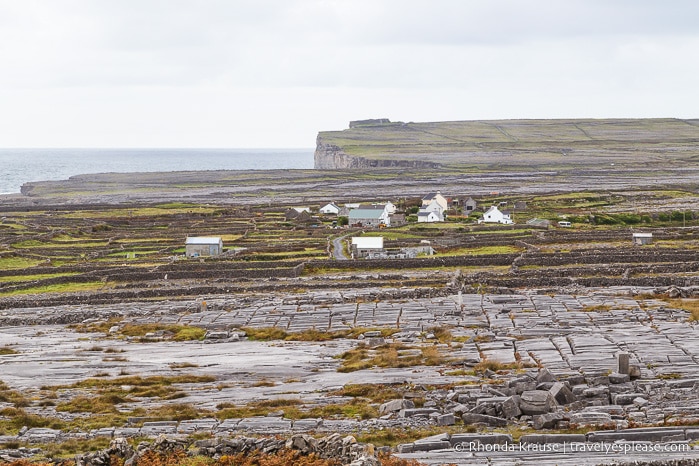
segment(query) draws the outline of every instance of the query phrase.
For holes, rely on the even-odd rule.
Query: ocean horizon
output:
[[[312,169],[314,149],[296,148],[284,149],[244,148],[126,148],[0,148],[0,194],[19,194],[22,185],[29,182],[63,180],[75,175],[105,173],[157,172],[222,170]]]

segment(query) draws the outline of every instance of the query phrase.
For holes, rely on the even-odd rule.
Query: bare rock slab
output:
[[[463,424],[484,424],[488,426],[497,427],[503,427],[507,425],[507,420],[502,418],[481,414],[471,413],[467,413],[462,416]]]
[[[557,403],[550,391],[533,390],[523,392],[520,398],[519,407],[523,414],[532,415],[538,415],[548,413],[556,409]]]
[[[400,411],[404,409],[411,409],[415,408],[415,404],[412,400],[400,399],[395,399],[382,404],[379,408],[379,412],[381,415]]]
[[[577,396],[563,383],[559,382],[555,382],[549,391],[559,405],[565,405],[573,403],[577,400]]]

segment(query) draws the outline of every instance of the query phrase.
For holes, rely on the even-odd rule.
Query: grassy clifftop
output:
[[[699,162],[699,119],[688,120],[672,119],[600,119],[455,121],[451,122],[411,123],[393,122],[383,119],[351,123],[348,130],[319,132],[314,167],[323,169],[346,168],[390,167],[395,166],[420,168],[425,167],[450,169],[515,167],[519,170],[528,168],[548,169],[606,163],[621,166],[654,163],[678,167]]]

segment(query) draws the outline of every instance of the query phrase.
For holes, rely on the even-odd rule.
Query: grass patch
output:
[[[663,299],[668,305],[674,308],[684,310],[690,313],[689,321],[694,322],[699,321],[699,299],[685,298],[676,298],[674,299]]]
[[[29,288],[25,289],[6,292],[0,292],[0,296],[4,297],[21,295],[34,294],[61,293],[67,293],[91,291],[96,291],[111,287],[110,284],[99,281],[90,281],[92,282],[56,284]]]
[[[332,417],[348,418],[371,419],[379,416],[377,407],[373,404],[363,399],[356,398],[346,403],[335,403],[313,408],[307,412],[307,417],[316,418],[334,418]]]
[[[64,430],[67,424],[59,419],[45,416],[30,414],[20,408],[5,408],[0,410],[0,430],[11,435],[16,435],[22,427],[35,428],[50,428],[60,430]]]
[[[111,328],[119,323],[121,319],[108,319],[110,320],[96,322],[73,324],[67,326],[79,333],[101,333],[108,334]]]
[[[219,419],[242,418],[257,416],[265,416],[272,412],[282,412],[284,418],[291,419],[322,418],[351,418],[370,419],[378,417],[378,411],[375,405],[364,399],[357,398],[344,403],[334,403],[307,408],[303,407],[302,402],[296,399],[277,399],[260,401],[241,406],[237,406],[228,403],[224,403],[217,406],[219,410],[214,416]]]
[[[330,396],[335,396],[361,398],[366,398],[376,403],[382,403],[394,399],[398,399],[403,397],[402,391],[395,387],[383,384],[347,384],[341,389],[329,393]]]
[[[149,421],[180,421],[200,418],[209,416],[213,413],[207,410],[200,410],[189,404],[177,403],[175,404],[170,404],[154,408],[149,408],[147,417]]]
[[[368,331],[377,330],[381,332],[382,337],[387,337],[399,331],[398,329],[390,328],[373,329],[367,328],[356,328],[330,332],[314,329],[310,329],[299,332],[287,332],[280,328],[276,327],[270,327],[256,328],[246,327],[241,329],[246,332],[247,337],[252,340],[259,341],[268,341],[275,340],[296,341],[317,342],[328,341],[342,338],[355,339],[360,335]]]
[[[657,378],[663,380],[674,380],[682,378],[682,374],[676,373],[664,373],[658,375]]]
[[[594,305],[590,306],[584,306],[581,310],[581,312],[604,312],[612,310],[614,308],[610,305]]]
[[[445,375],[450,376],[476,376],[476,371],[473,369],[456,369],[458,370],[447,371],[446,370]]]
[[[19,352],[7,346],[3,346],[5,347],[0,347],[0,356],[5,355],[19,354],[17,353]]]
[[[41,444],[42,454],[48,458],[68,458],[89,452],[94,452],[108,448],[111,440],[103,437],[102,438],[84,439],[79,439],[71,438],[59,443]]]
[[[400,344],[386,344],[371,349],[364,346],[362,346],[347,351],[336,357],[343,361],[337,372],[351,372],[375,367],[388,368],[399,368],[417,366],[433,366],[448,363],[449,359],[440,353],[436,347],[432,346],[417,348],[407,346]]]
[[[18,275],[6,276],[0,277],[0,283],[21,283],[40,280],[51,278],[57,278],[62,277],[80,275],[76,272],[65,272],[67,273],[46,274],[24,275]]]
[[[484,360],[476,364],[473,368],[474,373],[484,373],[489,370],[493,372],[500,373],[508,372],[514,370],[521,370],[528,366],[520,362],[503,363],[498,361],[490,360]],[[537,367],[532,365],[531,367]]]
[[[241,329],[241,330],[245,331],[246,335],[250,340],[261,341],[279,340],[283,340],[287,338],[289,334],[285,331],[280,328],[276,327],[254,328],[246,327]]]
[[[501,246],[485,246],[473,248],[462,248],[440,252],[439,257],[446,256],[476,255],[486,255],[509,254],[518,253],[523,251],[523,248],[516,247],[514,246],[505,245]]]
[[[470,340],[472,338],[469,336],[454,336],[451,331],[448,327],[432,327],[427,330],[428,333],[432,333],[439,342],[445,344],[450,344],[455,342],[459,343],[463,343]]]
[[[251,385],[253,387],[272,387],[276,386],[276,383],[272,381],[265,379],[263,379],[256,382]]]
[[[19,269],[24,269],[36,266],[44,262],[43,260],[33,259],[21,257],[4,257],[0,259],[0,270]]]
[[[126,402],[129,398],[113,393],[92,397],[81,395],[75,397],[69,401],[57,404],[55,410],[59,412],[78,413],[92,413],[96,414],[111,413],[118,413],[117,405]]]
[[[216,406],[219,411],[214,414],[216,418],[221,420],[235,418],[243,418],[259,416],[265,416],[273,411],[283,411],[284,417],[289,418],[298,419],[302,417],[301,412],[298,408],[302,403],[301,400],[293,398],[289,399],[285,398],[277,398],[279,399],[262,400],[239,406],[231,403],[222,403]]]
[[[187,395],[173,386],[180,384],[197,384],[214,382],[216,378],[212,376],[186,375],[176,375],[174,376],[155,376],[143,378],[139,376],[126,376],[113,379],[91,378],[66,386],[46,387],[42,388],[47,390],[68,389],[85,389],[94,391],[97,395],[105,397],[99,400],[118,404],[122,400],[128,401],[137,398],[158,398],[168,400],[181,398]]]
[[[26,407],[30,405],[30,400],[25,397],[24,395],[19,392],[10,389],[4,382],[0,382],[0,402],[11,403],[13,404],[15,408],[19,408]]]
[[[475,432],[475,428],[471,426],[432,426],[428,427],[424,427],[393,429],[380,429],[363,432],[356,436],[359,443],[370,443],[379,446],[389,446],[394,447],[399,444],[411,443],[416,440],[435,435],[442,434],[446,432],[454,434],[454,433]]]
[[[129,337],[136,337],[143,341],[147,341],[150,334],[160,337],[170,338],[176,341],[182,341],[203,340],[207,331],[200,327],[171,324],[148,324],[126,324],[119,329],[119,334]]]

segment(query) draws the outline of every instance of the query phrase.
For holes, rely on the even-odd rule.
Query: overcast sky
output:
[[[0,147],[314,147],[317,131],[347,128],[348,120],[383,117],[401,121],[437,121],[511,118],[699,117],[699,3],[695,0],[121,0],[0,0]]]

